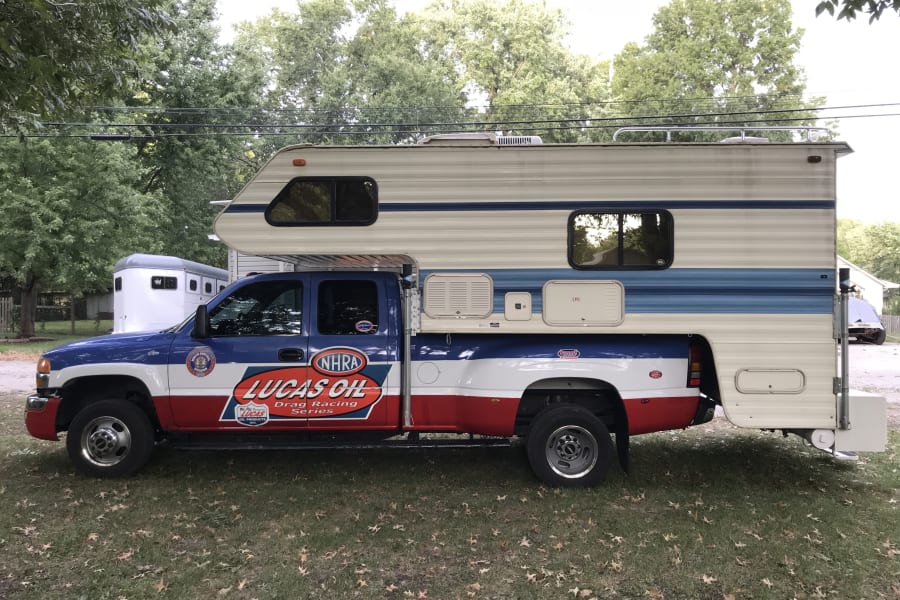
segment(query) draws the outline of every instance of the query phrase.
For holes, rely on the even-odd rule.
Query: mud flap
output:
[[[627,427],[619,426],[615,432],[616,448],[621,468],[626,475],[630,473],[630,437],[627,430]]]

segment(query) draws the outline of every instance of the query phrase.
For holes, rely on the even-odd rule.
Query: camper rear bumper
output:
[[[30,435],[39,439],[55,441],[59,440],[56,427],[56,419],[61,399],[59,396],[52,395],[48,396],[31,395],[26,398],[25,419],[26,428]]]

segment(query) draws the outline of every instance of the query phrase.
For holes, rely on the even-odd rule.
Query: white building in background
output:
[[[838,258],[838,268],[850,268],[850,280],[858,289],[857,295],[873,306],[879,315],[883,315],[884,300],[886,295],[890,292],[894,290],[900,289],[900,284],[887,281],[879,278],[840,256]]]

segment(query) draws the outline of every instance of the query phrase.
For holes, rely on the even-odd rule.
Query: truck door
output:
[[[200,339],[191,338],[192,328],[187,326],[175,339],[168,363],[171,417],[180,429],[293,429],[306,427],[309,384],[307,373],[309,318],[304,307],[309,305],[309,275],[293,273],[246,282],[209,308],[210,338]]]
[[[374,278],[369,274],[339,273],[316,273],[311,275],[311,291],[312,313],[310,317],[309,361],[310,392],[308,396],[309,428],[313,430],[372,430],[397,428],[400,423],[399,394],[388,385],[390,371],[396,363],[397,340],[391,341],[396,329],[389,326],[389,317],[385,295],[387,278]]]

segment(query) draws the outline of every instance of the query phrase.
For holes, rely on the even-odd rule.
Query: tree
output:
[[[37,117],[53,116],[103,100],[121,97],[123,88],[127,88],[129,76],[137,76],[139,65],[137,51],[141,40],[164,30],[169,24],[168,16],[160,8],[161,0],[146,0],[138,4],[124,0],[102,0],[55,2],[29,0],[6,0],[0,4],[0,124],[26,123]]]
[[[507,0],[501,4],[488,0],[444,0],[427,8],[422,17],[425,39],[434,53],[443,52],[457,74],[457,88],[466,93],[469,104],[486,106],[481,117],[486,122],[504,122],[500,129],[525,133],[541,133],[550,141],[575,141],[586,136],[580,128],[587,126],[590,119],[605,115],[585,113],[583,106],[609,100],[608,63],[596,63],[584,56],[573,55],[563,44],[568,27],[561,11],[521,0]]]
[[[873,225],[850,219],[840,219],[838,223],[837,234],[838,252],[843,257],[881,279],[897,283],[900,282],[900,223],[888,222]],[[900,313],[900,296],[895,295],[885,306],[885,312],[895,314]]]
[[[870,24],[881,17],[884,12],[888,10],[893,10],[900,15],[900,0],[822,0],[816,7],[816,15],[818,16],[827,11],[833,17],[836,9],[839,9],[838,14],[838,19],[854,20],[858,13],[870,14],[869,22]]]
[[[275,11],[268,17],[241,27],[236,43],[244,55],[265,57],[265,62],[270,65],[271,91],[268,104],[272,109],[273,122],[289,124],[297,133],[291,141],[337,143],[407,142],[415,132],[405,125],[447,117],[441,110],[449,111],[456,120],[462,114],[463,96],[454,86],[453,66],[423,46],[417,21],[411,17],[399,19],[394,9],[383,0],[311,0],[299,4],[299,14],[290,15]]]
[[[127,102],[140,120],[148,125],[145,137],[137,136],[139,154],[146,168],[144,184],[146,191],[155,191],[161,195],[166,210],[157,228],[163,252],[196,261],[221,266],[225,265],[226,247],[209,240],[213,219],[220,209],[210,205],[210,201],[231,199],[258,166],[245,158],[252,130],[229,126],[253,120],[252,109],[260,103],[265,83],[264,73],[260,64],[218,44],[215,23],[215,0],[169,0],[165,8],[172,17],[172,29],[143,47],[149,65],[139,93]]]
[[[107,288],[117,259],[138,249],[155,249],[154,227],[161,217],[157,196],[140,192],[142,173],[133,148],[120,144],[102,144],[79,138],[43,138],[22,140],[0,139],[0,272],[12,276],[22,292],[22,316],[20,336],[34,336],[35,299],[41,286],[70,292],[74,296]]]
[[[791,123],[811,123],[815,116],[806,110],[815,104],[801,100],[806,86],[803,71],[793,63],[802,38],[802,30],[793,30],[789,0],[673,0],[653,16],[654,29],[642,46],[630,42],[615,59],[612,89],[615,99],[628,105],[627,114],[632,117],[642,117],[650,124],[678,123],[683,124],[764,126]]]

